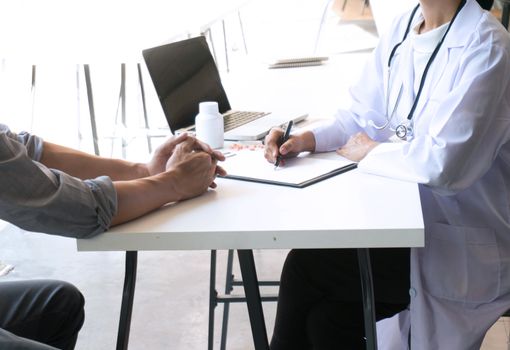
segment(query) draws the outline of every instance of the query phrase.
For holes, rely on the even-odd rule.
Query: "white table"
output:
[[[329,248],[358,248],[361,264],[363,289],[368,299],[365,309],[365,319],[367,330],[367,348],[376,348],[375,327],[368,248],[397,247],[418,247],[424,244],[422,215],[417,185],[362,173],[357,169],[302,189],[299,189],[224,179],[217,179],[218,188],[194,199],[168,206],[137,220],[114,228],[103,234],[91,239],[77,240],[78,251],[126,251],[126,275],[117,349],[126,349],[127,345],[136,274],[136,251],[153,250],[201,250],[234,249],[238,251],[252,329],[256,349],[269,349],[253,259],[252,249]]]

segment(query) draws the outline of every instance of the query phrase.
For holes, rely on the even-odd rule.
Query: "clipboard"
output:
[[[284,165],[275,169],[274,165],[268,162],[264,157],[263,150],[259,149],[254,150],[244,149],[226,155],[226,161],[220,164],[227,171],[227,175],[222,178],[297,188],[303,188],[356,168],[358,164],[333,153],[326,157],[322,154],[315,154],[305,153],[293,158],[286,159]]]

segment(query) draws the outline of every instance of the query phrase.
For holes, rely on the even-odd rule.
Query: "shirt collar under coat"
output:
[[[444,41],[427,75],[423,93],[418,104],[413,117],[416,123],[430,97],[430,93],[441,79],[444,71],[446,69],[449,58],[450,49],[463,47],[469,44],[469,40],[473,38],[472,33],[477,30],[478,24],[485,11],[481,9],[475,0],[466,0],[466,3],[459,13]],[[415,27],[423,17],[419,8],[412,23],[411,28]],[[404,52],[408,51],[409,40],[406,38],[405,47]],[[403,60],[412,60],[412,56],[403,57]],[[411,63],[407,69],[413,69]]]

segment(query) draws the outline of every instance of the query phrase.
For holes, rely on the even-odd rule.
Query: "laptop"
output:
[[[272,127],[284,125],[292,120],[296,123],[306,118],[307,114],[288,115],[275,113],[265,112],[237,111],[232,109],[221,81],[219,73],[205,37],[201,36],[147,49],[141,51],[171,131],[175,134],[183,132],[194,132],[194,124],[195,118],[198,113],[199,103],[205,101],[214,101],[218,103],[220,113],[224,116],[225,133],[224,140],[258,140],[264,137]]]

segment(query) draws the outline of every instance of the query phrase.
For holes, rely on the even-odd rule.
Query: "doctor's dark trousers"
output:
[[[52,350],[56,349],[69,350],[74,349],[78,333],[84,321],[84,298],[77,288],[67,282],[47,280],[0,282],[0,350]]]
[[[323,249],[309,250],[290,250],[284,265],[281,278],[275,326],[271,343],[271,350],[300,350],[365,349],[362,295],[357,253],[356,249]],[[410,300],[409,294],[410,278],[410,250],[406,248],[388,248],[386,249],[371,249],[370,253],[374,287],[375,307],[377,320],[390,317],[407,308]]]

